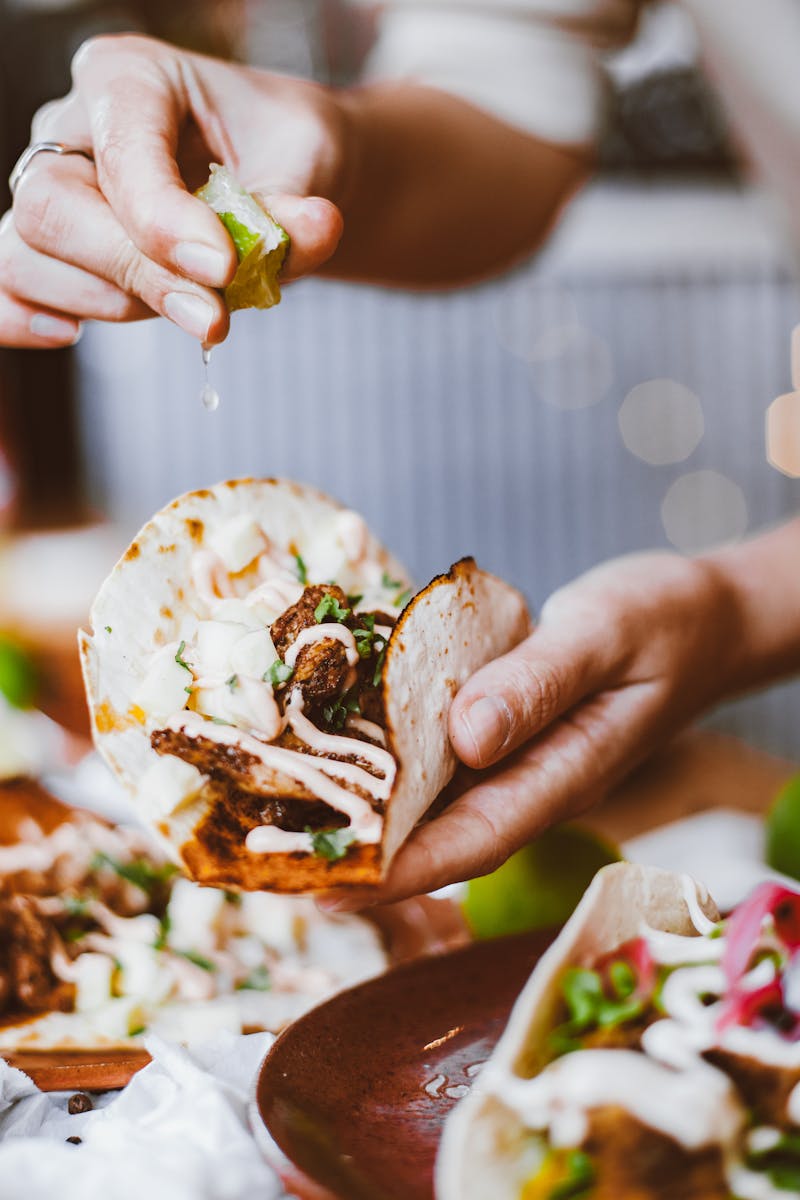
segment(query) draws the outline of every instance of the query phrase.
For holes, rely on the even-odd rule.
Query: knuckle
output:
[[[78,85],[84,75],[112,55],[116,56],[121,53],[151,52],[156,40],[133,32],[122,34],[99,34],[86,39],[78,48],[73,56],[71,64],[72,76]]]
[[[534,661],[526,657],[519,660],[510,680],[515,703],[513,707],[521,717],[521,724],[526,728],[539,728],[549,724],[561,710],[565,691],[565,685],[560,672],[551,664],[544,660],[538,658]]]
[[[66,96],[45,103],[36,111],[32,119],[31,134],[34,142],[46,139],[54,135],[60,125],[60,121],[68,107],[70,100],[70,96]]]
[[[43,164],[32,164],[20,181],[15,198],[13,210],[16,229],[23,241],[34,247],[58,245],[64,224],[58,200],[58,192],[47,166]]]
[[[122,291],[129,295],[139,295],[141,288],[141,266],[139,254],[131,241],[124,241],[110,251],[108,266],[108,275]]]

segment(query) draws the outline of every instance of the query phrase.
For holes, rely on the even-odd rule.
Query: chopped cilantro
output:
[[[171,927],[171,919],[167,911],[161,918],[160,923],[160,929],[154,944],[154,948],[158,950],[163,950],[166,946],[168,937]]]
[[[382,587],[386,590],[397,590],[402,588],[402,581],[398,580],[394,580],[389,576],[388,572],[384,570],[382,576]]]
[[[88,915],[91,900],[88,898],[82,898],[68,895],[64,895],[62,899],[65,911],[71,916],[80,917]]]
[[[187,686],[183,689],[188,695],[192,694],[194,690],[193,686]]]
[[[363,599],[363,594],[356,594],[347,596],[349,606],[353,611],[360,604]]]
[[[228,690],[234,691],[239,685],[239,681],[238,674],[234,673],[226,680],[226,686],[230,689]]]
[[[339,730],[344,727],[348,714],[360,712],[359,700],[354,689],[350,691],[329,705],[324,706],[323,711],[324,718],[329,727],[334,730]]]
[[[180,643],[178,650],[175,655],[175,660],[178,665],[185,669],[190,671],[191,669],[188,663],[182,657],[184,653],[186,644],[183,639]]]
[[[376,663],[372,681],[373,686],[376,687],[380,684],[388,643],[385,643],[381,649]]]
[[[350,614],[350,609],[342,607],[336,597],[331,593],[326,593],[315,609],[314,615],[316,623],[322,623],[326,617],[331,617],[336,621],[340,622],[345,620]]]
[[[304,560],[299,553],[294,556],[295,560],[298,579],[305,587],[308,581],[307,568]]]
[[[385,645],[386,639],[374,630],[375,618],[373,614],[365,614],[360,619],[365,627],[353,630],[356,645],[360,658],[367,659],[371,657],[374,652],[382,650]]]
[[[242,903],[242,895],[238,892],[224,889],[224,897],[226,902],[236,907],[241,907]]]
[[[615,960],[609,965],[609,978],[615,992],[620,999],[626,999],[632,995],[636,989],[636,975],[629,963],[624,960]]]
[[[146,1026],[143,1024],[139,1024],[129,1029],[129,1033],[128,1036],[138,1036],[142,1034],[146,1031]]]
[[[100,850],[94,855],[91,865],[92,871],[106,867],[110,868],[119,876],[149,894],[158,886],[166,883],[178,872],[178,868],[170,862],[156,867],[145,858],[137,858],[127,862],[120,862]]]
[[[258,965],[250,974],[246,979],[236,985],[236,990],[246,990],[269,991],[271,988],[271,979],[269,971],[267,967],[263,965]]]
[[[355,840],[355,834],[350,827],[314,831],[309,827],[304,831],[311,835],[314,854],[333,862],[337,861],[345,857],[349,847]]]
[[[110,634],[112,631],[112,627],[109,625],[104,626],[106,632]]]
[[[193,950],[175,950],[175,952],[200,968],[213,973],[216,969],[216,965],[209,959],[203,955]]]
[[[591,1159],[586,1153],[580,1150],[571,1150],[567,1153],[564,1165],[565,1169],[565,1176],[549,1191],[548,1200],[574,1200],[588,1196],[596,1181],[596,1173]]]
[[[393,601],[393,607],[404,608],[413,593],[411,588],[407,588],[400,592],[398,594]]]
[[[566,971],[561,984],[562,994],[568,1010],[568,1019],[552,1031],[548,1039],[550,1051],[557,1056],[580,1048],[580,1037],[596,1029],[613,1029],[639,1017],[644,1010],[645,1000],[636,993],[637,978],[633,968],[626,961],[618,960],[610,965],[608,975],[612,996],[607,995],[603,979],[599,972],[582,968],[571,968]]]
[[[784,1132],[776,1143],[763,1150],[751,1150],[746,1157],[746,1165],[752,1170],[765,1173],[774,1188],[778,1190],[796,1193],[800,1190],[800,1135]]]
[[[284,663],[280,659],[276,659],[263,675],[263,680],[270,683],[274,690],[278,687],[286,683],[293,676],[293,668]]]

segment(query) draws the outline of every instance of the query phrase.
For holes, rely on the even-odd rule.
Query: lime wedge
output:
[[[602,867],[620,859],[619,851],[592,833],[575,825],[564,825],[549,830],[514,854],[494,873],[469,881],[462,904],[465,917],[474,937],[483,939],[558,925],[567,920],[596,872]]]
[[[769,866],[795,879],[800,879],[800,775],[794,775],[781,789],[768,814],[766,825],[766,859]]]
[[[210,164],[210,180],[196,192],[197,196],[209,205],[219,217],[235,244],[239,260],[239,265],[235,277],[224,293],[227,306],[230,312],[245,308],[269,308],[279,303],[281,295],[278,277],[290,244],[289,236],[251,194],[245,191],[224,166]]]

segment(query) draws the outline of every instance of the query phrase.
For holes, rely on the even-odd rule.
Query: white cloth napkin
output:
[[[105,1200],[279,1200],[285,1195],[278,1177],[263,1160],[247,1125],[247,1110],[259,1065],[274,1039],[268,1034],[237,1036],[227,1033],[187,1050],[153,1037],[144,1040],[153,1062],[136,1075],[125,1091],[98,1097],[94,1112],[69,1116],[66,1107],[69,1094],[45,1095],[22,1073],[0,1061],[0,1200]],[[82,1138],[80,1146],[66,1143],[71,1135]]]

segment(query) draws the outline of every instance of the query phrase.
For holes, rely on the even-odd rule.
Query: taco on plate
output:
[[[437,1200],[560,1200],[582,1197],[598,1200],[784,1200],[800,1195],[800,894],[778,884],[764,883],[723,922],[705,890],[689,878],[630,864],[617,864],[600,871],[567,925],[537,966],[517,1002],[505,1032],[471,1093],[448,1118],[437,1164]]]

